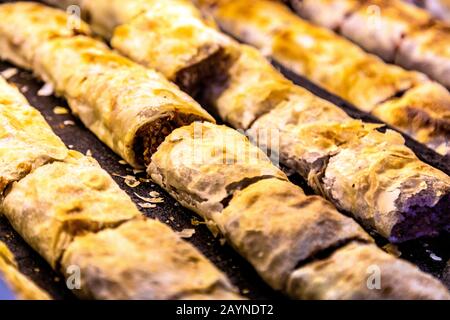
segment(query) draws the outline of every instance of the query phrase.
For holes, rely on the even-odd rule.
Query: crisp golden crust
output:
[[[432,27],[409,34],[402,42],[399,49],[397,57],[397,62],[403,66],[421,71],[427,74],[450,89],[450,49],[448,45],[450,41],[450,26],[443,24],[435,24]]]
[[[131,1],[121,0],[84,0],[82,7],[83,11],[87,12],[88,19],[87,19],[93,30],[95,32],[108,39],[113,37],[115,28],[129,22],[135,18],[149,10],[152,10],[154,6],[154,0],[135,0]]]
[[[39,50],[36,68],[44,79],[54,84],[58,93],[67,99],[72,110],[82,120],[84,124],[112,149],[132,165],[138,167],[143,166],[146,161],[141,155],[148,149],[156,149],[157,145],[173,128],[197,120],[204,120],[213,121],[215,120],[192,99],[158,73],[140,66],[112,52],[104,45],[90,38],[80,36],[69,39],[61,39],[50,41]],[[152,138],[145,147],[136,146],[136,140],[140,134],[147,135]],[[159,120],[167,124],[167,132],[162,131]],[[78,68],[71,68],[68,64],[75,64]],[[147,132],[141,132],[143,127],[147,128]],[[141,154],[136,153],[138,147]]]
[[[447,22],[450,22],[450,1],[448,0],[423,0],[425,9],[429,11],[432,15]]]
[[[361,6],[364,1],[358,0],[285,0],[285,2],[290,3],[296,11],[304,18],[317,24],[333,30],[337,30],[351,13],[357,10],[359,6]]]
[[[289,93],[294,90],[294,85],[277,71],[258,50],[248,46],[240,45],[239,47],[240,57],[231,67],[228,72],[227,80],[222,83],[218,83],[210,86],[205,94],[206,98],[215,108],[223,120],[237,129],[248,129],[251,124],[261,116],[277,106],[280,102],[284,100]]]
[[[430,15],[426,12],[416,7],[407,4],[400,0],[372,0],[368,1],[361,1],[361,6],[348,17],[343,23],[340,28],[340,33],[364,48],[368,51],[378,55],[387,61],[392,62],[395,60],[397,49],[401,42],[404,36],[417,29],[427,26],[431,21]],[[331,6],[325,10],[334,10]]]
[[[373,114],[382,120],[392,125],[410,135],[418,141],[427,145],[442,155],[450,154],[450,146],[449,142],[450,132],[450,95],[447,89],[435,82],[426,82],[407,91],[402,97],[390,100],[374,109]]]
[[[51,297],[44,290],[40,288],[33,282],[18,270],[18,267],[14,257],[7,247],[3,242],[0,242],[0,276],[13,291],[18,299],[23,300],[51,300]]]
[[[336,155],[330,159],[323,178],[324,190],[326,195],[340,208],[353,213],[354,217],[363,223],[366,227],[374,229],[383,236],[394,242],[398,242],[429,235],[435,235],[450,225],[450,220],[445,208],[448,204],[450,191],[450,178],[442,172],[420,161],[410,149],[405,146],[403,138],[395,132],[388,130],[385,134],[375,131],[347,146]]]
[[[255,268],[264,279],[275,289],[285,291],[287,278],[298,264],[306,261],[325,251],[351,240],[371,242],[372,240],[355,221],[342,215],[329,203],[322,198],[314,196],[306,196],[301,189],[289,182],[273,179],[258,182],[236,193],[228,206],[217,218],[217,225],[228,240]]]
[[[56,160],[62,160],[67,157],[68,150],[63,143],[53,132],[43,117],[37,110],[30,106],[25,98],[18,90],[7,83],[4,79],[0,77],[0,189],[0,197],[3,197],[4,190],[13,182],[19,180],[33,170],[49,162]]]
[[[446,288],[436,279],[422,272],[414,265],[383,252],[374,245],[352,243],[334,252],[330,257],[310,263],[297,269],[290,277],[287,290],[291,296],[301,299],[318,300],[377,300],[382,299],[386,300],[397,299],[411,300],[424,299],[449,300],[450,296]]]
[[[86,299],[127,299],[183,299],[193,295],[197,298],[211,298],[210,292],[222,291],[228,297],[232,296],[233,289],[225,275],[218,270],[202,255],[191,245],[181,240],[169,227],[155,220],[130,221],[116,229],[103,231],[96,234],[91,234],[77,238],[67,249],[62,260],[62,273],[70,273],[70,266],[76,266],[80,267],[81,283],[80,290],[74,291],[78,296]],[[237,294],[232,297],[238,298]]]
[[[20,4],[7,11],[8,6],[0,6],[0,13],[8,14],[8,19],[15,24],[15,32],[1,34],[0,41],[6,42],[20,35],[23,39],[36,38],[40,39],[39,46],[33,49],[33,60],[29,63],[40,77],[54,86],[58,94],[65,96],[74,112],[79,115],[84,124],[117,153],[134,166],[139,167],[143,166],[148,158],[135,153],[135,149],[150,153],[165,136],[175,127],[197,120],[215,121],[195,101],[158,73],[147,69],[124,58],[108,49],[104,44],[84,36],[59,35],[59,25],[46,22],[68,17],[60,11],[40,5],[33,5],[34,14],[46,15],[47,19],[34,19],[28,14],[28,7]],[[138,132],[150,138],[145,146],[136,145]],[[39,36],[42,28],[48,33],[54,32],[55,36],[50,39]],[[6,53],[4,57],[14,61],[14,56]],[[168,122],[164,129],[158,122]],[[147,128],[149,132],[142,133],[143,126]],[[156,124],[154,132],[149,124]]]
[[[39,61],[36,65],[36,70],[41,70],[42,77],[55,84],[56,91],[68,100],[72,110],[83,122],[90,129],[104,142],[133,166],[140,167],[148,161],[141,156],[149,149],[156,149],[157,145],[173,128],[199,120],[215,121],[214,119],[191,98],[156,72],[138,65],[114,53],[95,40],[80,36],[74,38],[49,41],[38,53]],[[135,145],[140,133],[151,138],[145,146]],[[165,132],[161,127],[160,122],[168,127]],[[67,64],[76,64],[78,68],[71,68]],[[147,128],[147,132],[142,132],[141,128]],[[137,153],[137,148],[141,153]]]
[[[165,75],[168,79],[176,81],[182,71],[205,61],[216,54],[216,60],[210,63],[214,64],[211,69],[219,67],[222,61],[233,55],[232,48],[233,42],[215,29],[208,26],[204,21],[198,10],[190,3],[183,0],[157,1],[147,0],[145,11],[137,17],[122,24],[116,28],[111,42],[112,46],[123,54],[148,67],[156,69]],[[220,72],[226,72],[226,70],[218,70],[217,74],[221,76]],[[185,85],[178,83],[184,87],[190,87]]]
[[[179,128],[169,135],[152,157],[152,161],[148,168],[148,172],[154,181],[163,187],[176,199],[185,206],[193,210],[207,220],[211,220],[213,215],[222,211],[224,207],[224,201],[236,191],[246,186],[253,181],[274,177],[281,179],[287,179],[284,173],[272,164],[269,158],[260,149],[253,145],[245,136],[230,128],[209,123],[202,123],[196,122],[188,126]]]
[[[248,132],[260,146],[265,146],[270,149],[264,142],[270,141],[269,136],[277,132],[279,143],[275,146],[279,148],[280,161],[294,169],[308,181],[309,185],[321,193],[321,176],[328,163],[328,159],[337,153],[348,144],[366,135],[379,125],[364,124],[360,121],[352,119],[346,114],[335,106],[323,100],[308,95],[294,94],[267,114],[258,119]]]
[[[31,69],[36,49],[48,40],[54,38],[71,37],[77,34],[90,34],[89,27],[79,19],[73,16],[69,16],[64,12],[52,9],[41,4],[30,2],[17,2],[13,3],[0,5],[0,45],[0,58],[10,60],[19,66]],[[27,21],[32,23],[26,23]]]
[[[95,232],[102,229],[116,226],[124,222],[142,216],[128,196],[123,192],[106,172],[91,158],[86,157],[71,151],[71,156],[64,162],[56,162],[40,167],[12,186],[1,206],[2,212],[21,236],[54,267],[56,267],[63,252],[76,235],[88,232]]]
[[[407,71],[397,66],[385,64],[381,59],[366,53],[350,42],[325,29],[310,24],[297,17],[287,8],[280,3],[274,1],[260,0],[252,1],[251,5],[247,1],[237,0],[235,1],[218,1],[211,7],[205,4],[203,8],[214,15],[224,29],[245,41],[254,45],[280,62],[293,71],[303,75],[333,93],[342,97],[364,111],[371,112],[380,104],[390,100],[402,93],[429,81],[423,74]],[[415,137],[422,133],[417,132],[418,125],[409,123],[401,129]],[[435,141],[426,141],[427,145],[439,152],[441,147],[436,145]],[[384,115],[383,120],[392,120],[391,115]],[[446,102],[440,109],[444,109],[441,117],[445,115]],[[388,123],[394,125],[401,120],[397,119]],[[418,127],[428,126],[425,120]],[[392,15],[396,10],[392,9],[388,14]]]
[[[317,84],[346,99],[365,111],[370,111],[376,104],[386,100],[399,92],[410,88],[420,78],[417,74],[407,72],[397,67],[385,65],[381,60],[369,55],[350,42],[325,29],[313,25],[299,18],[281,3],[265,0],[254,1],[250,4],[246,1],[238,0],[217,5],[213,11],[221,26],[227,31],[247,42],[259,48],[293,71],[305,76]]]

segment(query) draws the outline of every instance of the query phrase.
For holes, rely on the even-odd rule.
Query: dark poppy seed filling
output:
[[[172,131],[180,127],[188,125],[196,121],[201,121],[205,120],[201,116],[179,113],[179,114],[162,117],[156,120],[143,125],[137,132],[134,142],[134,147],[133,149],[138,163],[142,164],[146,166],[151,162],[151,157],[157,150],[159,146]]]
[[[225,76],[233,60],[224,48],[217,46],[206,46],[199,49],[198,55],[194,57],[188,66],[178,72],[174,81],[182,90],[194,97],[198,95],[205,85],[207,85],[212,82],[217,81],[217,79]]]
[[[404,219],[394,227],[391,234],[390,241],[395,242],[402,242],[427,236],[435,236],[444,231],[450,231],[450,193],[448,193],[439,200],[437,204],[431,207],[427,204],[429,199],[426,196],[422,197],[406,208],[403,212]]]

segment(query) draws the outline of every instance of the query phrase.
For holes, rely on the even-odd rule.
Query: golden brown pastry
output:
[[[416,29],[426,26],[430,23],[431,18],[426,12],[418,8],[409,5],[400,0],[293,0],[289,1],[297,12],[303,17],[317,24],[337,31],[370,52],[377,54],[385,60],[391,62],[395,61],[397,49],[405,35]]]
[[[83,13],[95,32],[111,40],[111,45],[122,54],[146,66],[159,71],[170,80],[175,82],[185,91],[195,95],[206,82],[223,75],[227,70],[230,63],[236,56],[232,47],[232,41],[215,29],[201,23],[203,17],[188,0],[168,0],[164,1],[146,0],[129,1],[125,0],[85,0],[82,5]],[[64,8],[64,2],[59,6]]]
[[[65,162],[56,162],[42,166],[18,182],[14,184],[1,205],[1,210],[14,228],[27,242],[56,269],[62,254],[76,235],[92,232],[117,226],[124,222],[141,216],[140,212],[126,194],[98,164],[95,160],[71,151],[70,157]]]
[[[406,0],[409,2],[414,2],[414,4],[418,4],[419,6],[423,7],[427,10],[434,16],[447,22],[450,22],[450,1],[448,0]]]
[[[337,2],[336,0],[288,0],[300,15],[322,26],[335,29],[343,35],[367,50],[378,55],[389,62],[394,62],[406,68],[421,71],[446,86],[450,88],[450,51],[446,48],[450,38],[450,32],[448,26],[434,21],[431,15],[424,10],[408,4],[400,0],[345,0]],[[336,27],[324,19],[334,13],[337,7],[341,8],[345,7],[344,14],[339,16],[339,22]]]
[[[253,45],[272,57],[289,69],[304,76],[333,93],[349,101],[363,111],[372,112],[378,105],[402,95],[406,92],[430,81],[423,74],[407,71],[397,66],[385,64],[382,60],[366,53],[352,43],[323,28],[315,26],[299,18],[285,6],[277,1],[257,0],[250,3],[242,0],[231,1],[221,0],[214,1],[198,1],[204,10],[212,14],[218,21],[222,28],[240,39]],[[426,113],[426,117],[419,118],[412,124],[397,127],[410,134],[421,142],[438,151],[442,151],[442,148],[436,148],[436,139],[441,141],[448,140],[448,135],[437,128],[431,128],[438,136],[425,136],[420,133],[424,130],[430,130],[430,118],[432,123],[438,123],[445,115],[447,107],[447,102],[438,110],[445,110],[438,114],[423,108],[419,102],[412,107]],[[380,119],[395,126],[400,120],[392,121],[392,114],[378,113]],[[333,1],[319,1],[315,6],[332,6]],[[450,102],[450,92],[445,99]]]
[[[283,0],[292,6],[296,12],[306,19],[311,21],[317,24],[333,30],[338,30],[346,18],[360,7],[365,1],[363,0]]]
[[[62,160],[67,156],[68,150],[62,142],[53,132],[43,117],[37,110],[30,106],[25,98],[16,88],[11,86],[0,76],[0,198],[2,198],[4,190],[13,182],[21,179],[31,171],[46,163],[56,160]]]
[[[420,161],[412,151],[404,145],[404,139],[397,133],[389,130],[384,134],[375,130],[346,146],[336,155],[332,157],[329,161],[322,179],[323,189],[327,196],[337,207],[352,213],[354,217],[367,227],[372,228],[392,242],[399,242],[439,233],[439,230],[448,230],[450,223],[450,216],[447,211],[450,201],[450,178],[442,172]]]
[[[85,125],[118,154],[134,166],[141,166],[148,163],[152,154],[167,134],[175,128],[199,120],[215,121],[214,119],[191,98],[156,72],[133,63],[110,50],[104,45],[90,38],[80,36],[75,38],[54,40],[43,46],[38,54],[39,58],[36,70],[42,70],[41,75],[55,84],[58,93],[66,98],[75,114],[79,116]],[[68,64],[75,64],[77,68],[68,68]]]
[[[308,181],[311,187],[322,193],[320,179],[330,157],[336,155],[347,144],[362,137],[379,126],[371,124],[366,124],[358,120],[351,119],[345,112],[328,102],[305,93],[304,89],[298,88],[297,92],[292,92],[285,101],[281,102],[271,111],[257,119],[247,133],[260,145],[274,152],[278,152],[282,163],[294,169]],[[274,146],[279,150],[270,147],[271,140],[270,136],[275,132],[279,135],[278,143]]]
[[[4,280],[8,286],[15,294],[17,299],[24,300],[51,300],[51,298],[47,292],[40,288],[33,282],[18,270],[17,262],[12,254],[4,243],[0,241],[0,278]]]
[[[430,15],[426,12],[414,6],[409,5],[400,0],[372,0],[368,1],[361,1],[361,6],[346,18],[340,28],[340,33],[361,46],[368,51],[376,54],[388,62],[394,62],[398,48],[403,38],[416,29],[420,29],[428,25],[431,21]],[[331,7],[326,10],[332,10]]]
[[[206,220],[211,220],[213,215],[222,211],[230,197],[235,192],[258,180],[272,178],[287,179],[284,173],[273,165],[265,153],[255,146],[242,134],[225,126],[220,126],[210,123],[195,122],[189,126],[179,128],[172,132],[160,146],[154,155],[148,168],[148,172],[152,179],[167,190],[172,196],[185,206],[196,212]]]
[[[71,37],[77,34],[84,34],[89,35],[90,31],[88,26],[75,17],[67,15],[64,11],[56,11],[50,8],[34,2],[16,2],[12,3],[1,4],[0,15],[0,33],[1,37],[0,46],[0,58],[12,61],[15,64],[28,69],[32,68],[32,63],[35,54],[36,48],[46,41],[53,38],[66,38]]]
[[[387,119],[385,121],[402,131],[413,137],[420,142],[424,142],[428,141],[428,145],[439,153],[445,155],[450,153],[450,141],[448,138],[450,135],[450,99],[448,90],[436,82],[426,82],[409,90],[401,97],[392,99],[378,106],[373,110],[373,114],[377,117]]]
[[[296,268],[298,264],[306,262],[325,252],[350,241],[372,242],[372,240],[355,221],[342,215],[329,203],[322,198],[315,196],[306,196],[300,188],[289,182],[276,179],[269,179],[260,181],[236,193],[229,205],[216,219],[219,228],[228,240],[255,268],[262,277],[275,289],[285,291],[288,276]]]
[[[285,78],[254,48],[244,45],[239,45],[238,49],[240,54],[239,59],[233,64],[229,70],[227,79],[221,82],[213,82],[204,89],[203,96],[206,101],[213,106],[222,119],[237,129],[248,129],[254,121],[275,107],[282,101],[286,99],[290,92],[297,90],[291,82]]]
[[[291,296],[312,300],[378,300],[382,299],[399,300],[449,300],[450,296],[447,289],[436,279],[422,272],[415,266],[410,263],[394,257],[380,250],[374,245],[357,243],[353,242],[336,251],[329,256],[300,267],[290,275],[287,290]]]
[[[129,221],[118,228],[101,231],[96,234],[90,234],[78,237],[67,249],[62,260],[62,272],[69,276],[70,266],[77,266],[81,279],[80,289],[74,292],[81,298],[108,300],[127,299],[147,299],[156,300],[169,299],[216,298],[241,299],[238,295],[233,293],[233,288],[224,274],[218,270],[201,254],[192,246],[182,240],[167,226],[155,220]]]
[[[52,26],[57,24],[51,21],[60,19],[61,11],[40,5],[33,5],[33,13],[45,15],[46,19],[32,20],[32,15],[28,15],[28,5],[23,3],[0,6],[0,15],[8,15],[8,21],[15,24],[15,29],[0,31],[0,43],[12,41],[15,37],[42,39],[33,49],[33,60],[27,62],[39,76],[54,86],[58,94],[64,96],[73,110],[88,128],[92,130],[99,138],[133,166],[141,167],[147,163],[156,147],[173,128],[199,120],[215,121],[197,103],[158,73],[140,66],[113,52],[100,42],[84,36],[61,37],[57,35],[51,39],[41,37],[39,30],[44,29],[50,32]],[[3,57],[14,61],[14,57],[7,52]]]
[[[419,30],[410,34],[404,38],[399,48],[396,63],[406,67],[424,72],[437,81],[450,88],[450,50],[448,44],[450,40],[450,28],[447,24],[441,23],[437,23],[426,29]]]

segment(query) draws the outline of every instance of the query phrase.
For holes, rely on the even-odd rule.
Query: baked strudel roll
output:
[[[286,287],[288,278],[292,272],[299,264],[308,262],[321,254],[350,241],[373,242],[370,238],[355,221],[341,214],[329,203],[319,196],[306,196],[300,188],[289,182],[276,179],[269,179],[260,181],[240,191],[236,192],[229,204],[221,214],[217,215],[217,223],[221,231],[231,245],[252,264],[261,276],[275,289],[284,291]]]
[[[63,160],[68,155],[68,150],[63,143],[54,133],[43,117],[37,110],[30,106],[24,96],[14,87],[10,85],[0,76],[0,198],[2,198],[5,190],[12,182],[19,180],[33,170],[46,163],[56,160]]]
[[[210,28],[211,21],[205,20],[201,14],[188,0],[168,0],[164,1],[150,0],[129,1],[125,0],[84,0],[82,6],[83,14],[92,27],[94,31],[111,41],[111,45],[122,54],[146,66],[159,71],[166,77],[180,86],[180,88],[192,95],[196,95],[204,84],[218,77],[223,77],[232,61],[237,57],[233,49],[233,42],[214,28]],[[205,24],[198,22],[204,20]]]
[[[312,262],[299,268],[291,274],[287,289],[290,295],[312,300],[378,300],[382,299],[397,300],[449,300],[450,296],[446,287],[438,280],[422,272],[415,266],[410,263],[394,257],[382,251],[373,244],[364,244],[353,242],[337,250],[329,256]]]
[[[396,62],[404,67],[421,71],[425,73],[448,88],[450,88],[450,49],[448,45],[450,41],[450,26],[443,23],[437,23],[427,29],[419,30],[410,34],[404,38],[399,48]]]
[[[87,157],[72,151],[70,156],[65,162],[56,162],[42,166],[14,184],[1,205],[1,210],[14,228],[27,242],[31,246],[55,268],[57,267],[63,252],[72,241],[75,236],[89,232],[95,232],[103,229],[117,226],[124,222],[142,216],[139,211],[127,195],[97,163],[94,159]]]
[[[196,212],[206,220],[212,220],[214,214],[220,213],[233,193],[261,179],[276,178],[287,180],[285,174],[273,164],[263,151],[251,144],[247,137],[232,129],[225,126],[220,126],[210,123],[195,122],[189,126],[179,128],[172,132],[160,146],[152,158],[148,171],[154,181],[158,183],[183,205]]]
[[[16,65],[29,69],[32,69],[32,63],[37,48],[44,42],[54,38],[68,38],[78,34],[90,35],[89,27],[76,16],[71,16],[62,11],[56,10],[50,8],[34,2],[17,2],[11,3],[1,4],[0,11],[0,58],[12,61]]]
[[[199,120],[215,121],[214,119],[191,98],[157,72],[147,69],[120,56],[100,42],[81,35],[60,37],[57,32],[59,26],[51,21],[60,19],[61,11],[41,5],[33,5],[34,11],[41,14],[45,19],[31,20],[27,14],[27,7],[19,3],[12,11],[9,4],[0,6],[0,16],[4,14],[15,24],[15,28],[1,34],[0,42],[7,42],[18,36],[25,38],[37,38],[42,39],[34,50],[33,59],[28,62],[37,75],[54,86],[57,94],[64,96],[73,110],[88,128],[92,130],[98,137],[133,166],[142,167],[147,163],[156,147],[173,128]],[[50,39],[42,38],[39,33],[33,34],[33,24],[38,32],[43,24],[47,25],[46,30],[55,25],[55,36]],[[4,57],[14,62],[14,57],[6,53]]]
[[[243,299],[234,290],[227,278],[192,246],[181,239],[167,226],[155,220],[134,220],[126,223],[115,229],[108,229],[95,234],[90,234],[78,237],[69,245],[62,259],[62,272],[69,276],[73,266],[78,267],[81,282],[80,289],[74,292],[83,299],[113,300],[147,299],[151,300],[174,299]]]
[[[378,106],[402,96],[410,90],[414,90],[431,80],[421,73],[408,71],[396,66],[386,64],[380,59],[365,52],[352,43],[323,28],[311,24],[298,17],[283,4],[275,1],[259,0],[250,2],[239,0],[231,1],[218,0],[214,1],[198,1],[204,10],[212,14],[226,31],[243,40],[259,48],[262,52],[271,56],[286,67],[352,103],[361,110],[372,113]],[[445,148],[435,142],[449,140],[448,134],[440,130],[434,130],[434,135],[423,135],[422,131],[430,129],[430,122],[435,123],[440,122],[447,112],[450,92],[433,103],[440,103],[439,113],[430,110],[417,101],[412,108],[421,110],[425,117],[416,117],[414,122],[405,123],[402,127],[398,125],[399,119],[392,121],[392,114],[384,113],[377,113],[380,119],[404,131],[436,151],[445,155]],[[327,1],[319,1],[317,5],[326,5]],[[445,97],[445,103],[441,102]]]
[[[449,228],[450,218],[447,209],[450,203],[450,178],[442,172],[420,161],[412,151],[404,145],[404,139],[397,133],[389,130],[384,134],[377,131],[373,131],[343,148],[339,153],[330,159],[322,179],[323,189],[328,198],[338,207],[349,212],[364,225],[375,230],[392,242],[400,242],[425,236],[431,236]]]

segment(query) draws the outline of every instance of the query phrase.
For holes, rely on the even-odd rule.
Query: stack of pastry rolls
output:
[[[228,127],[216,125],[212,122],[197,122],[174,129],[153,154],[148,165],[148,171],[152,178],[185,206],[195,211],[205,219],[213,231],[220,231],[239,252],[250,261],[257,271],[272,287],[285,293],[294,298],[334,299],[367,298],[448,298],[448,292],[440,283],[408,263],[388,255],[375,246],[372,240],[355,221],[342,215],[329,203],[322,198],[306,196],[301,189],[290,183],[284,173],[278,169],[262,151],[254,146],[242,135]],[[28,6],[33,6],[50,20],[57,11],[39,5],[19,3],[0,7],[0,17],[4,9],[9,12],[10,23],[15,22],[15,33],[21,33],[20,23],[35,24],[20,13]],[[47,79],[56,79],[52,66],[42,67],[47,55],[37,54],[33,69],[39,75],[47,73]],[[367,281],[367,271],[373,266],[380,268],[383,284],[380,290],[371,288]],[[65,47],[46,51],[52,55],[53,65],[58,65],[58,60],[64,60],[66,49],[76,56],[85,49]],[[96,109],[104,113],[109,101],[100,99],[92,100],[86,99],[85,108],[96,108],[95,104],[104,106]],[[97,59],[86,60],[86,65],[96,65],[96,61],[105,61],[114,53],[103,51]],[[293,92],[305,92],[279,77]],[[51,47],[44,42],[60,41],[54,38],[43,42],[42,49]],[[155,100],[165,97],[166,91],[161,96],[152,92]],[[342,286],[342,280],[352,277],[352,281]],[[273,70],[268,65],[262,64],[263,70]],[[2,39],[9,39],[12,35],[4,34]],[[340,268],[338,275],[330,269]],[[60,94],[66,95],[64,88],[60,88]],[[343,262],[353,261],[352,265]],[[344,113],[335,111],[343,117]],[[134,68],[138,67],[128,62]]]
[[[354,120],[337,107],[294,85],[275,70],[257,50],[238,44],[229,39],[222,41],[222,37],[216,36],[216,46],[231,45],[231,49],[222,49],[239,53],[224,78],[220,77],[209,82],[200,94],[213,105],[222,119],[237,129],[249,130],[250,135],[262,147],[273,153],[278,152],[282,162],[300,173],[318,193],[325,196],[338,207],[350,213],[367,227],[374,230],[391,241],[399,242],[435,234],[449,227],[450,221],[445,209],[449,204],[450,179],[446,174],[422,162],[405,145],[401,136],[391,131],[384,133],[377,131],[377,126]],[[190,2],[179,0],[164,2],[168,19],[171,11],[194,12],[184,30],[190,29],[191,21],[196,18],[196,28],[208,30],[205,35],[219,31],[210,26],[209,20],[203,21]],[[101,2],[84,0],[83,8],[89,17],[97,17],[92,23],[105,29],[109,26],[102,22],[102,6],[96,7]],[[120,15],[117,8],[127,8],[130,4],[135,9],[140,7],[147,18],[153,14],[145,9],[156,1],[152,0],[129,2],[120,7],[119,0],[115,0],[116,6],[111,7],[108,16]],[[141,34],[140,41],[145,44],[149,37],[158,37],[160,29],[150,30],[144,28],[133,31],[133,40]],[[146,57],[145,65],[159,67],[151,53],[141,57]],[[120,52],[133,58],[134,48],[117,47]],[[196,48],[201,48],[202,44],[189,37],[183,41]],[[279,143],[271,144],[270,132],[279,134]],[[164,42],[174,41],[160,36],[160,51],[165,48]],[[54,52],[50,64],[55,65],[58,58]],[[113,40],[116,32],[110,30]],[[183,181],[187,188],[189,181]],[[126,43],[131,39],[122,38]],[[176,21],[178,27],[182,22]],[[53,54],[49,52],[46,57]]]
[[[69,150],[53,132],[39,112],[28,104],[19,91],[0,77],[0,112],[1,132],[0,175],[3,186],[0,202],[0,211],[9,221],[15,230],[57,271],[72,279],[74,292],[81,298],[100,299],[189,299],[192,295],[206,299],[226,299],[239,298],[226,277],[192,246],[182,240],[166,225],[155,220],[145,219],[128,196],[99,165],[94,159]],[[0,271],[22,298],[46,298],[15,271],[16,265],[9,252],[0,246]]]
[[[354,44],[326,29],[314,25],[298,17],[288,8],[278,1],[262,0],[254,1],[250,4],[243,0],[232,1],[224,0],[197,0],[201,7],[215,17],[222,28],[236,37],[257,47],[291,70],[306,77],[315,83],[350,102],[363,111],[371,113],[439,153],[445,155],[449,153],[450,94],[445,87],[428,79],[424,74],[408,71],[396,66],[387,64],[380,59],[367,53]],[[345,17],[345,4],[339,3],[329,11],[316,10],[323,13],[318,15],[331,24],[338,23],[327,18],[332,15]],[[322,1],[311,1],[311,6],[318,6]],[[359,27],[350,29],[357,32],[363,29]],[[377,17],[373,17],[373,24],[378,23]],[[370,41],[373,37],[368,36],[363,38]],[[383,32],[383,35],[394,34]]]

